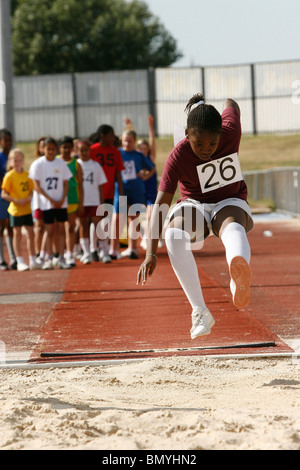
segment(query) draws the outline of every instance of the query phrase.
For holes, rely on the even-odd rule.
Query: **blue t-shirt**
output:
[[[8,155],[3,152],[0,152],[0,180],[2,181],[7,171],[6,168],[7,168],[8,156]]]
[[[5,152],[0,152],[0,184],[2,184],[3,179],[7,171],[8,154],[3,153]],[[5,201],[6,203],[6,201],[1,199],[1,190],[0,193],[0,200]]]
[[[151,161],[140,152],[134,150],[130,152],[125,151],[121,148],[121,153],[125,169],[121,172],[123,183],[125,193],[127,189],[134,190],[140,193],[145,193],[145,185],[142,179],[137,176],[140,171],[144,169],[151,171],[154,165]]]

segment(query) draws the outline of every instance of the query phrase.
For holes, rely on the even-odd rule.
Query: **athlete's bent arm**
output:
[[[148,275],[151,276],[156,266],[157,258],[156,256],[158,243],[161,235],[164,224],[164,222],[173,199],[173,194],[168,193],[160,191],[158,192],[155,203],[152,211],[149,225],[148,230],[148,236],[146,256],[144,261],[141,265],[138,272],[137,281],[138,285],[142,280],[142,285],[146,282]]]

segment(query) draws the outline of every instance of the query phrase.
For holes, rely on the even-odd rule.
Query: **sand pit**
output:
[[[178,357],[149,359],[141,361],[92,366],[22,370],[18,369],[0,369],[0,450],[54,449],[79,450],[261,450],[300,450],[300,360],[296,356],[283,358],[220,359],[208,357]]]

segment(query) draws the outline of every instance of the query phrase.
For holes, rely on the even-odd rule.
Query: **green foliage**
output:
[[[121,0],[19,0],[13,4],[12,33],[14,68],[15,75],[21,75],[116,70],[126,70],[141,69],[153,67],[166,67],[177,61],[181,56],[177,49],[176,42],[155,16],[154,17],[144,2],[136,0],[128,2]]]

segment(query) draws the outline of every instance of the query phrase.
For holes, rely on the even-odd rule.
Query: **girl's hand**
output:
[[[156,256],[152,255],[146,255],[146,257],[144,261],[141,265],[138,272],[137,281],[137,286],[142,280],[142,285],[144,285],[147,279],[148,275],[150,276],[152,275],[157,263],[157,259]]]

